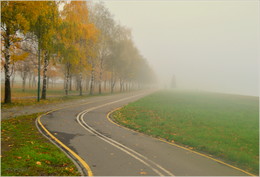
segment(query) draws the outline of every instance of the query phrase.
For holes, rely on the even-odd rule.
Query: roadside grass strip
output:
[[[82,99],[90,97],[89,95],[80,96],[78,95],[67,95],[69,96],[52,97],[50,97],[45,100],[40,100],[40,102],[37,101],[36,98],[32,98],[18,99],[13,99],[12,102],[7,104],[2,102],[1,104],[1,108],[3,109],[7,109],[15,107],[20,107],[25,106],[36,105],[36,104],[40,106],[41,105],[46,105],[56,103],[61,103],[69,101],[77,100],[78,99]],[[96,94],[95,96],[97,96]]]
[[[58,148],[44,137],[40,133],[35,126],[35,119],[43,113],[38,113],[34,114],[15,117],[10,119],[1,121],[1,176],[79,176],[81,175],[72,161]]]
[[[174,91],[160,91],[132,103],[111,114],[113,119],[122,125],[137,131],[142,132],[155,137],[164,139],[170,142],[179,144],[189,149],[208,154],[212,157],[216,158],[255,174],[259,174],[259,98],[255,97],[235,95],[201,92],[192,92],[176,90]]]
[[[12,99],[12,103],[7,103],[9,104],[4,103],[2,99],[1,105],[1,109],[9,109],[14,107],[18,107],[34,105],[45,105],[49,104],[66,102],[81,99],[99,96],[102,96],[111,95],[111,93],[106,93],[89,95],[88,93],[84,93],[84,95],[79,95],[78,91],[71,91],[73,95],[64,95],[64,91],[62,90],[58,90],[56,95],[54,91],[56,90],[52,90],[49,92],[54,94],[47,94],[47,99],[43,100],[40,100],[40,102],[37,101],[35,96],[37,95],[33,94],[30,94],[34,92],[36,93],[36,90],[27,90],[24,95],[18,93],[22,92],[17,89],[13,91],[15,96]],[[120,92],[116,92],[112,94],[114,95],[117,94],[120,94]],[[28,97],[22,97],[24,96],[30,96]],[[28,93],[28,95],[25,94]],[[31,96],[32,98],[29,97]]]

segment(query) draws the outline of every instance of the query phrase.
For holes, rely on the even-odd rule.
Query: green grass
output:
[[[22,88],[18,87],[13,87],[15,88],[11,88],[12,93],[12,97],[18,98],[20,97],[37,96],[37,88],[26,88],[23,92]],[[61,95],[65,95],[65,93],[64,89],[60,88],[50,88],[48,89],[47,90],[47,96],[50,95],[57,95],[57,96]],[[70,93],[68,94],[78,94],[79,92],[80,91],[73,90],[68,92]],[[1,89],[1,95],[4,95],[4,86],[2,86]]]
[[[72,100],[82,99],[95,96],[103,96],[111,94],[109,93],[102,93],[102,94],[84,95],[83,96],[75,95],[62,96],[62,95],[59,97],[50,97],[45,100],[40,100],[40,102],[37,101],[36,98],[17,99],[11,101],[13,102],[12,103],[8,103],[6,104],[2,102],[1,104],[1,108],[4,109],[8,109],[14,107],[25,106],[36,105],[44,105],[54,103],[60,103],[68,101],[74,101]]]
[[[113,119],[119,123],[125,126],[150,135],[163,138],[169,141],[173,141],[196,150],[210,154],[227,162],[237,166],[253,173],[258,174],[259,170],[259,98],[255,97],[234,95],[203,92],[196,92],[180,91],[160,91],[139,100],[124,107],[112,115]]]
[[[6,120],[1,120],[1,176],[47,176],[51,175],[56,176],[79,176],[80,174],[71,160],[59,149],[40,134],[35,126],[35,119],[40,113],[34,114],[25,116],[21,116]]]
[[[36,98],[22,99],[17,100],[13,100],[12,103],[7,103],[7,104],[2,102],[1,104],[1,108],[4,109],[13,108],[11,107],[26,106],[38,104],[39,105],[44,105],[54,103],[58,103],[67,101],[71,101],[73,100],[85,98],[90,97],[86,95],[85,96],[73,95],[68,95],[70,96],[53,97],[48,98],[45,100],[40,100],[40,102],[37,101]]]

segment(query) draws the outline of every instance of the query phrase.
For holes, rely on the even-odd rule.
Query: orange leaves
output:
[[[143,171],[139,173],[141,174],[139,175],[147,175],[147,172]]]
[[[51,164],[52,163],[48,160],[45,160],[46,165],[47,164]]]
[[[21,156],[19,156],[15,158],[19,159],[23,159],[22,158]]]
[[[141,171],[139,174],[142,175],[147,175],[147,172],[145,170],[144,172],[142,168]]]
[[[74,168],[72,166],[71,168],[67,167],[64,169],[70,172],[73,172],[74,170]]]
[[[62,165],[63,167],[68,166],[68,165],[69,164],[65,163]]]

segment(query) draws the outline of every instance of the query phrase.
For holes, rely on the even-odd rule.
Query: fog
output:
[[[169,85],[172,76],[175,75],[178,88],[202,90],[249,95],[259,95],[258,89],[259,77],[259,1],[212,1],[207,1],[105,1],[106,6],[114,16],[115,20],[132,29],[133,38],[142,55],[146,58],[155,71],[162,86]]]

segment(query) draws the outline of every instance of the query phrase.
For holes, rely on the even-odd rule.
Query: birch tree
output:
[[[11,85],[10,81],[11,73],[10,67],[12,51],[22,40],[22,34],[24,34],[28,31],[29,27],[29,23],[26,18],[26,7],[24,2],[12,1],[2,1],[1,4],[1,37],[4,44],[2,45],[1,50],[2,54],[3,54],[5,78],[5,88],[4,103],[11,103]]]

